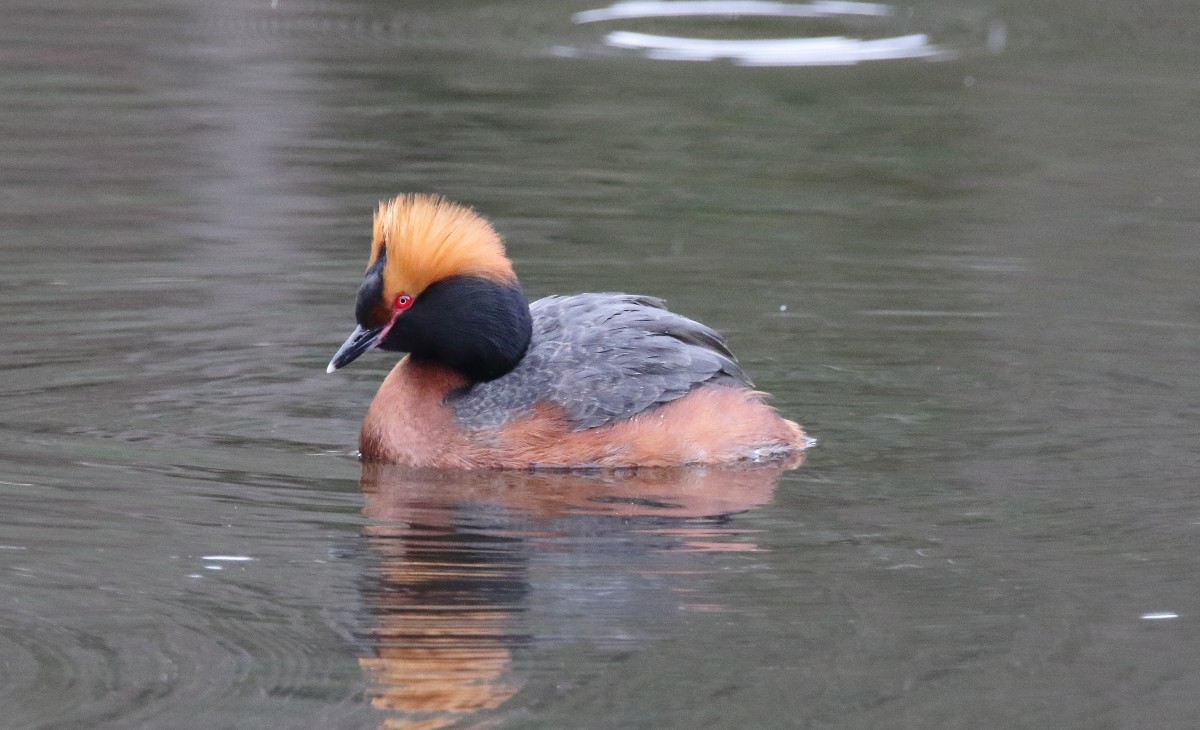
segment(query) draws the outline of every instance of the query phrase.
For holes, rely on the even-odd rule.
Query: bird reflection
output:
[[[732,468],[698,468],[581,472],[492,471],[454,472],[410,469],[387,464],[363,463],[361,479],[371,553],[380,563],[363,592],[373,625],[366,638],[371,654],[359,659],[367,677],[372,705],[384,712],[384,729],[427,730],[449,727],[491,727],[502,720],[501,706],[525,687],[529,674],[514,665],[514,656],[537,650],[538,640],[528,614],[551,615],[569,590],[573,601],[593,599],[579,594],[578,579],[558,581],[570,585],[556,590],[553,578],[531,578],[531,572],[546,572],[546,557],[569,552],[572,570],[586,571],[589,560],[620,573],[614,581],[626,591],[636,591],[634,577],[659,571],[653,556],[668,551],[755,550],[747,533],[730,528],[723,518],[769,503],[780,473],[799,464],[800,456],[788,462]],[[572,614],[568,632],[584,638],[590,632]],[[662,603],[661,591],[654,591],[653,600]],[[603,554],[617,548],[620,556]]]

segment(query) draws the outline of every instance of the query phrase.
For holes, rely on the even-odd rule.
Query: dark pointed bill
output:
[[[348,364],[370,349],[376,346],[389,327],[382,327],[367,329],[359,325],[334,355],[327,367],[327,373],[331,373]]]

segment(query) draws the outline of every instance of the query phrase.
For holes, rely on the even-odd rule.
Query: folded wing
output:
[[[497,380],[476,384],[451,396],[451,403],[457,420],[471,430],[498,426],[510,419],[531,413],[535,403],[542,402],[560,406],[572,430],[581,430],[619,421],[680,397],[701,384],[724,381],[744,387],[752,387],[719,333],[704,325],[667,310],[661,300],[643,296],[609,293],[545,298],[532,303],[533,335],[529,350],[516,369]]]

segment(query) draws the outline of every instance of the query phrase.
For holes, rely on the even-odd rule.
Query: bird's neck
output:
[[[472,276],[455,276],[438,281],[426,288],[410,309],[399,317],[381,344],[382,349],[409,352],[414,360],[432,362],[454,369],[472,382],[493,380],[510,372],[524,356],[531,338],[532,322],[528,305],[518,282],[499,282]]]

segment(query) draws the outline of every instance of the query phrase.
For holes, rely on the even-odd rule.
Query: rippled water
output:
[[[0,33],[0,474],[0,723],[5,728],[829,727],[1192,728],[1199,713],[1200,382],[1200,127],[1195,124],[1197,10],[1189,3],[917,3],[872,26],[865,20],[740,18],[572,21],[604,3],[164,2],[14,2],[4,7]],[[666,297],[676,309],[722,329],[760,387],[820,440],[801,468],[566,474],[437,474],[360,466],[353,455],[358,420],[391,359],[376,353],[331,376],[323,367],[349,328],[376,200],[407,189],[436,191],[471,204],[498,224],[529,294],[622,289]],[[928,35],[954,57],[801,68],[651,60],[604,45],[616,31],[714,39]]]

